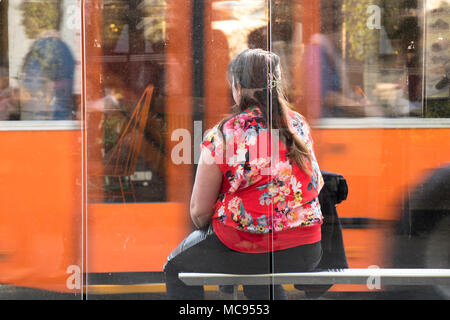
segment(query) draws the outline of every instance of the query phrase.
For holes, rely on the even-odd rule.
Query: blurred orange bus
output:
[[[38,12],[40,3],[28,7],[11,1],[0,2],[0,73],[1,78],[0,167],[1,186],[0,217],[0,284],[70,293],[97,293],[101,284],[163,283],[162,269],[169,252],[192,230],[188,208],[198,148],[203,133],[230,112],[231,97],[226,80],[227,64],[242,49],[259,47],[271,50],[280,55],[289,84],[288,95],[295,109],[304,114],[312,124],[316,151],[321,169],[343,174],[349,186],[349,197],[338,208],[349,267],[395,266],[396,224],[403,219],[404,206],[415,187],[421,185],[429,172],[448,164],[450,157],[450,136],[448,70],[445,60],[448,55],[448,31],[438,23],[449,21],[450,11],[447,1],[436,3],[394,1],[378,6],[365,1],[247,0],[236,1],[162,0],[128,1],[71,1],[45,9],[59,17],[58,24],[31,33],[37,24],[22,22],[26,12]],[[27,119],[23,113],[30,101],[40,108],[25,85],[27,64],[39,39],[56,37],[66,43],[74,58],[71,116],[62,120],[49,117]],[[417,239],[407,245],[428,261],[410,256],[410,267],[449,267],[447,258],[437,249],[426,245],[435,229],[442,228],[447,213],[437,215],[429,214],[434,223],[417,237],[411,229],[407,239]],[[48,76],[47,71],[40,75],[45,81],[41,105],[56,98],[50,94],[60,83],[57,76]],[[185,162],[175,163],[171,156],[181,142],[191,146],[190,153],[181,155]],[[173,132],[184,128],[192,139],[185,141]],[[332,290],[367,290],[357,286],[335,286]],[[58,63],[47,56],[39,67]],[[53,22],[51,14],[34,18]]]

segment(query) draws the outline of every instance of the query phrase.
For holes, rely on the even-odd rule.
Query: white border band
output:
[[[323,118],[317,121],[312,121],[312,127],[316,129],[374,129],[379,128],[384,129],[395,129],[418,128],[424,129],[441,128],[450,128],[450,118],[381,118],[376,117],[372,118]]]
[[[82,121],[64,120],[32,120],[30,121],[0,121],[0,131],[57,131],[78,130],[82,129]]]

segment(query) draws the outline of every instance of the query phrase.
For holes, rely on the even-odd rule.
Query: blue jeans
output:
[[[183,240],[169,256],[164,268],[166,283],[167,295],[169,299],[200,300],[204,298],[203,286],[186,286],[178,277],[179,272],[197,272],[251,274],[265,273],[304,272],[312,271],[320,262],[322,251],[320,242],[267,253],[243,253],[232,250],[225,246],[214,233],[213,228],[209,226],[208,230],[196,230]],[[279,299],[288,299],[282,285],[267,286],[262,285],[254,286],[244,286],[244,293],[247,298],[256,300]]]

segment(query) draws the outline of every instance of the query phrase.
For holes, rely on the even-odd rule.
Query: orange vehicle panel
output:
[[[67,269],[70,265],[81,265],[81,235],[82,229],[81,188],[82,184],[81,173],[80,131],[13,131],[11,132],[0,132],[0,181],[0,198],[0,283],[62,291],[66,291]]]
[[[315,147],[318,156],[321,169],[339,173],[346,177],[349,189],[348,199],[337,206],[339,217],[366,217],[390,221],[399,219],[402,197],[408,186],[412,187],[420,182],[430,170],[444,165],[450,158],[450,129],[425,129],[410,128],[406,129],[319,129],[314,131]],[[387,252],[384,251],[387,247],[385,234],[379,230],[352,230],[344,229],[344,236],[345,245],[349,255],[349,261],[350,267],[366,267],[373,264],[383,266]]]
[[[380,219],[392,219],[397,218],[396,213],[399,198],[405,190],[406,186],[417,184],[429,170],[439,167],[447,163],[450,156],[450,129],[323,129],[314,131],[317,152],[321,169],[340,173],[346,177],[350,190],[348,198],[340,207],[341,215],[372,217]]]
[[[167,257],[171,252],[187,234],[189,216],[186,206],[182,203],[136,203],[134,204],[88,204],[87,217],[88,224],[87,235],[87,268],[89,273],[119,272],[161,272]]]

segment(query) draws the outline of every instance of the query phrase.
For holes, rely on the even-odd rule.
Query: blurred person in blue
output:
[[[52,0],[41,0],[39,1],[25,1],[20,6],[23,18],[22,23],[28,38],[35,40],[24,59],[21,76],[21,120],[71,120],[73,105],[73,88],[75,64],[74,58],[69,48],[60,37],[58,30],[60,25],[62,15],[61,10],[61,2]]]

